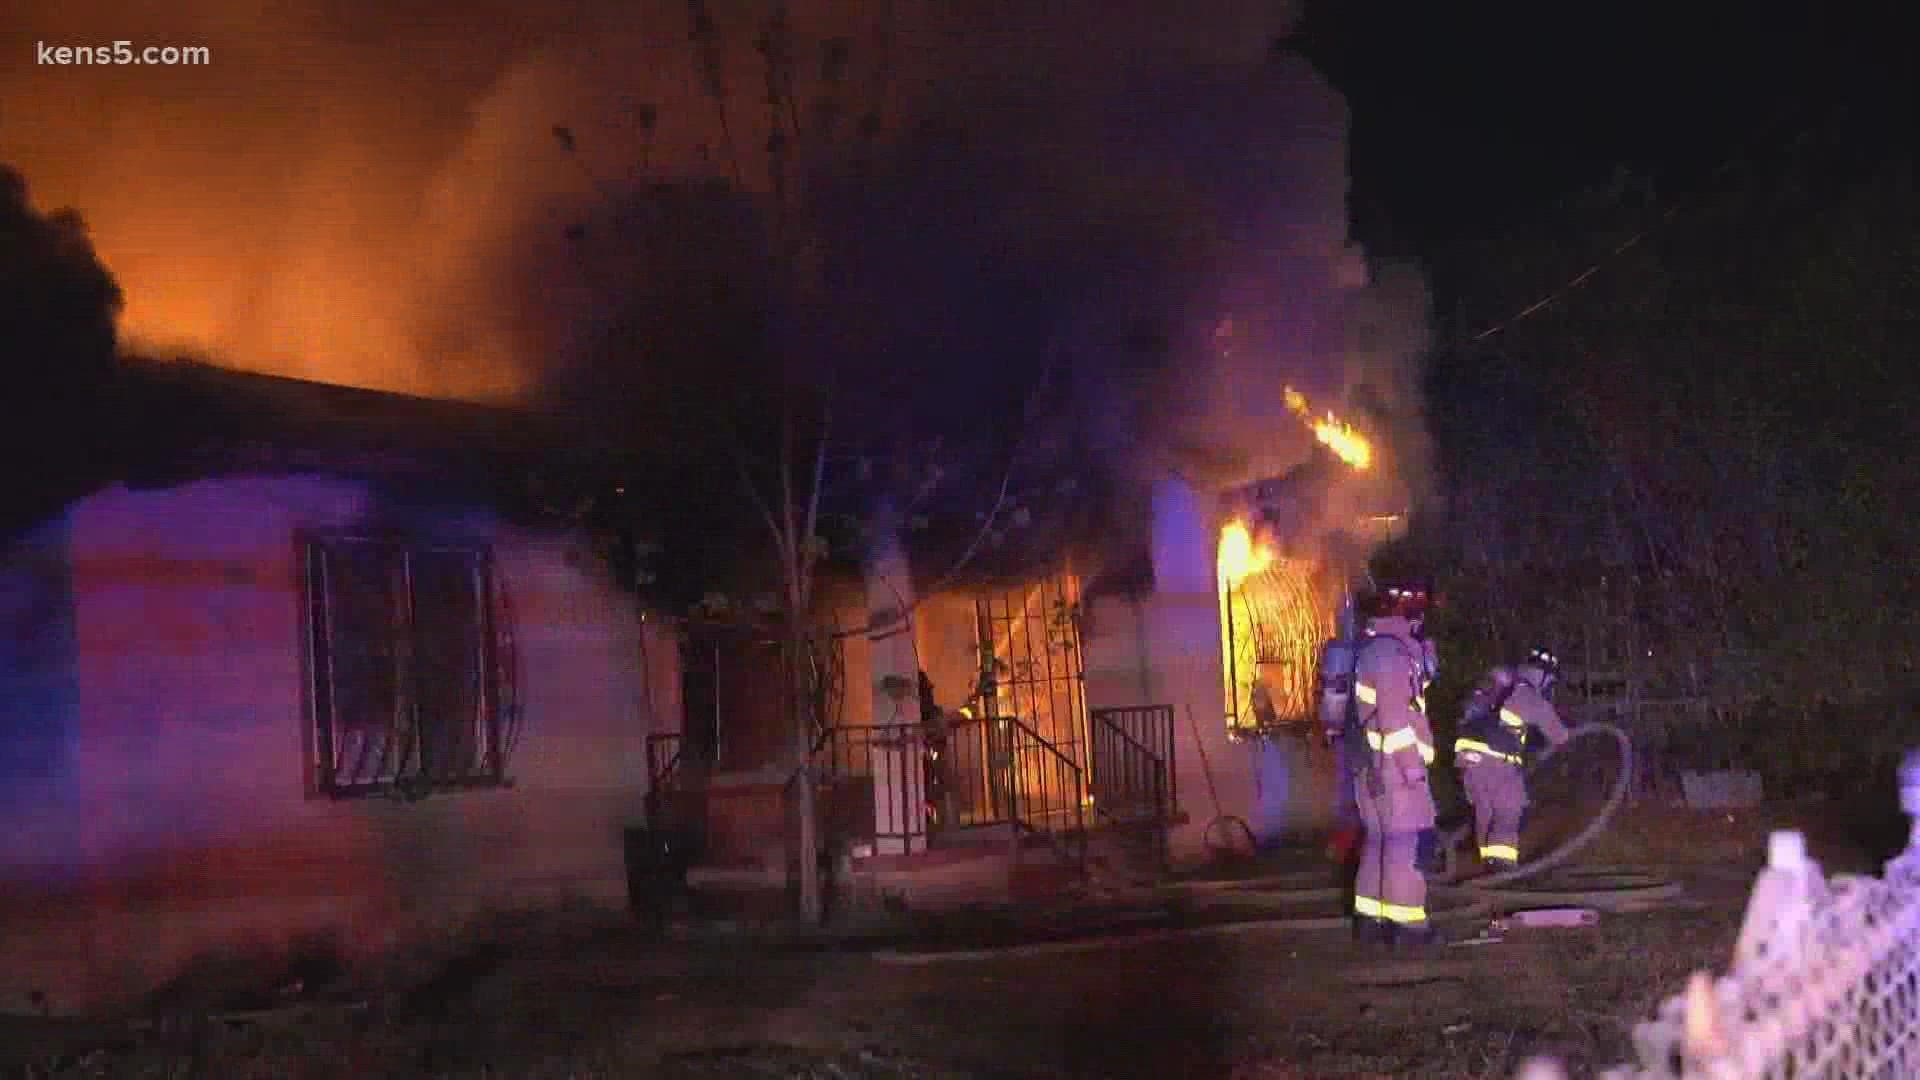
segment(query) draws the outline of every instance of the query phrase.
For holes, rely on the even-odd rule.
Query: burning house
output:
[[[843,635],[820,661],[825,677],[814,767],[821,782],[825,843],[843,887],[898,893],[914,904],[1023,895],[1073,882],[1089,865],[1132,874],[1311,833],[1330,823],[1334,810],[1333,761],[1312,739],[1317,655],[1367,547],[1360,535],[1378,515],[1370,444],[1355,430],[1330,418],[1305,418],[1323,449],[1280,476],[1250,484],[1201,486],[1168,471],[1132,513],[1105,519],[1103,529],[1129,529],[1139,560],[1114,560],[1072,544],[1005,564],[997,575],[915,597],[913,583],[930,579],[885,549],[837,599],[839,625],[869,629]],[[707,857],[695,880],[711,887],[783,888],[793,856],[784,827],[791,790],[784,756],[749,748],[777,746],[790,716],[776,694],[752,694],[753,673],[770,671],[777,643],[767,634],[758,656],[735,647],[733,665],[689,663],[685,728],[655,737],[653,789],[677,794],[664,814],[705,833]],[[696,684],[732,689],[729,706]]]
[[[462,122],[437,145],[351,73],[394,65],[306,64],[335,78],[337,124],[315,128],[312,108],[266,110],[302,138],[259,137],[260,154],[311,135],[344,140],[307,169],[264,170],[248,155],[143,152],[121,139],[80,167],[36,143],[25,161],[60,197],[85,207],[128,298],[126,337],[359,385],[516,401],[566,384],[640,433],[681,408],[662,386],[680,371],[710,399],[741,396],[714,356],[785,371],[809,350],[861,363],[829,383],[884,398],[910,372],[948,434],[1019,427],[1012,387],[1060,353],[1085,364],[1074,407],[1129,493],[1124,509],[956,585],[888,546],[822,591],[837,633],[805,660],[827,848],[843,884],[910,891],[1074,876],[1090,860],[1183,859],[1309,829],[1327,814],[1325,764],[1298,735],[1311,655],[1355,554],[1326,538],[1355,516],[1357,481],[1383,473],[1366,438],[1308,401],[1413,421],[1425,291],[1386,296],[1348,235],[1345,104],[1308,62],[1236,18],[1193,21],[1175,36],[1152,4],[1124,18],[1098,4],[1051,31],[947,50],[873,144],[855,139],[845,183],[793,185],[828,195],[810,227],[832,235],[796,277],[835,283],[836,303],[759,294],[763,257],[740,171],[709,153],[727,133],[657,42],[584,31],[430,108]],[[20,646],[0,661],[0,712],[17,731],[3,872],[34,889],[37,915],[7,921],[0,957],[24,981],[55,962],[56,909],[104,944],[140,939],[142,959],[83,976],[103,991],[159,972],[173,955],[239,933],[334,923],[373,937],[401,920],[528,893],[616,893],[624,825],[683,822],[704,838],[704,881],[790,881],[794,660],[760,612],[644,623],[572,529],[515,524],[496,486],[452,480],[551,458],[575,433],[537,445],[524,417],[261,378],[250,402],[196,422],[215,442],[204,457],[147,453],[166,474],[93,492],[7,549],[4,619]],[[596,162],[573,152],[573,133],[635,128],[646,134]],[[948,137],[987,116],[1019,116],[1006,141]],[[939,4],[922,6],[925,41],[967,40]],[[842,430],[905,413],[894,401],[856,410],[837,401]],[[742,123],[764,115],[757,80],[729,80]],[[148,129],[152,87],[129,84],[127,129]],[[612,202],[581,165],[646,181]],[[660,223],[665,262],[631,246],[635,221]],[[1277,444],[1220,467],[1222,444],[1272,437]],[[434,49],[471,61],[470,19]],[[474,725],[434,735],[418,718],[458,713]],[[62,98],[28,132],[65,130]],[[258,34],[215,49],[234,58],[260,50]],[[255,98],[181,88],[197,105]],[[1026,75],[1074,69],[1061,93]],[[724,502],[685,483],[671,498]],[[173,907],[131,896],[205,896]],[[206,132],[244,126],[210,112]],[[250,201],[205,199],[243,185]]]
[[[706,843],[695,884],[787,887],[795,854],[789,815],[791,706],[777,639],[747,619],[668,619],[644,610],[573,526],[528,518],[524,468],[562,453],[536,422],[517,414],[181,364],[131,371],[120,414],[146,449],[137,468],[8,541],[0,567],[0,713],[7,730],[0,870],[8,916],[0,928],[0,999],[76,1008],[148,990],[203,952],[322,933],[372,951],[489,909],[579,899],[619,908],[628,901],[625,834],[640,824],[695,824]],[[1344,427],[1307,461],[1266,482],[1204,485],[1165,472],[1138,506],[1102,520],[1142,557],[1095,559],[1077,544],[1010,559],[963,585],[938,585],[896,545],[824,592],[847,631],[813,657],[823,844],[839,891],[898,893],[914,903],[1029,895],[1077,882],[1090,867],[1147,870],[1314,830],[1331,815],[1331,765],[1304,736],[1313,658],[1360,547],[1343,547],[1330,523],[1355,518],[1366,444]],[[142,415],[193,436],[169,442]]]

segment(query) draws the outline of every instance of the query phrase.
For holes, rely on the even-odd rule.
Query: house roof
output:
[[[198,479],[245,474],[320,473],[350,477],[423,498],[480,502],[514,513],[538,502],[536,488],[574,460],[605,462],[604,449],[584,441],[579,428],[530,410],[419,397],[226,369],[190,360],[128,360],[87,401],[70,406],[72,443],[34,448],[43,465],[34,476],[14,479],[15,492],[0,520],[0,540],[57,514],[69,503],[117,482],[134,487],[163,487]],[[573,484],[591,470],[567,470]]]
[[[402,472],[467,463],[518,461],[552,454],[575,445],[561,420],[524,409],[429,398],[228,369],[191,361],[131,361],[124,365],[110,408],[186,459],[206,468],[252,467],[256,461],[375,472]]]
[[[989,499],[967,513],[935,518],[926,532],[908,536],[916,589],[998,589],[1024,584],[1051,573],[1071,569],[1089,591],[1140,586],[1141,565],[1150,566],[1151,500],[1122,469],[1085,466],[1070,473],[1072,484],[1025,498],[1012,515],[1003,510],[989,520],[980,516]]]

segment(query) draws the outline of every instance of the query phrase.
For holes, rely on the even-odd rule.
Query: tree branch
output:
[[[979,551],[981,545],[991,533],[999,513],[1004,509],[1013,473],[1011,465],[1002,478],[995,500],[988,510],[981,526],[962,553],[944,575],[926,590],[930,594],[942,591],[956,580]],[[915,603],[920,603],[917,597]]]
[[[793,423],[790,403],[782,402],[781,443],[779,463],[779,476],[781,499],[781,518],[784,524],[784,539],[781,551],[788,573],[795,575],[790,584],[797,586],[798,557],[793,484]]]
[[[826,450],[831,433],[832,411],[829,403],[823,410],[821,430],[816,445],[815,457],[805,519],[805,532],[801,540],[804,556],[801,600],[810,604],[814,572],[818,555],[813,545],[818,525],[826,458]]]
[[[734,445],[736,440],[729,438],[729,455],[734,462],[745,493],[760,514],[778,549],[783,542],[780,529],[771,509],[759,492],[748,467],[748,460],[744,452]]]
[[[962,553],[941,577],[926,589],[917,593],[911,605],[900,613],[905,620],[930,596],[940,593],[956,581],[979,552],[1006,505],[1015,469],[1018,465],[1029,428],[1023,424],[992,504],[987,511],[981,526]],[[1049,387],[1061,352],[1057,333],[1049,342],[1040,377],[1022,409],[1022,418],[1029,421],[1038,413],[1038,402]],[[862,627],[857,630],[836,631],[835,637],[847,637],[867,631],[868,627]]]

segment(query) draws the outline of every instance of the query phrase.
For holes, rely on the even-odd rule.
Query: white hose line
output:
[[[1249,919],[1196,926],[1159,928],[1091,934],[1082,938],[970,949],[909,951],[893,950],[872,953],[875,962],[900,966],[916,966],[948,961],[986,960],[1095,951],[1128,945],[1141,945],[1185,939],[1231,936],[1272,931],[1296,932],[1349,930],[1353,924],[1350,913],[1331,916]],[[1477,897],[1463,906],[1431,911],[1430,918],[1437,923],[1473,920],[1490,916],[1494,910],[1493,897]]]
[[[1577,854],[1602,833],[1623,804],[1629,790],[1634,761],[1633,745],[1624,731],[1610,724],[1594,722],[1573,729],[1567,742],[1550,748],[1530,765],[1527,772],[1529,778],[1558,753],[1581,738],[1603,734],[1610,735],[1619,746],[1620,766],[1607,801],[1597,815],[1576,835],[1545,856],[1506,871],[1458,883],[1456,887],[1484,890],[1532,877],[1560,865]],[[1473,830],[1470,824],[1451,831],[1443,837],[1443,849],[1446,853],[1448,877],[1450,876],[1460,843]]]

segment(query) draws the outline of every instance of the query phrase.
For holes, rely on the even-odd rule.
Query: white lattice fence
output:
[[[1664,1001],[1655,1020],[1637,1026],[1634,1040],[1638,1063],[1602,1072],[1606,1080],[1750,1080],[1874,1077],[1890,1080],[1920,1077],[1920,754],[1914,754],[1901,770],[1902,804],[1915,826],[1906,851],[1887,865],[1881,879],[1840,874],[1829,881],[1806,855],[1800,833],[1774,834],[1768,866],[1755,885],[1728,974],[1718,977],[1696,972],[1685,991]],[[1562,1080],[1566,1074],[1557,1062],[1535,1061],[1522,1068],[1518,1080]]]

